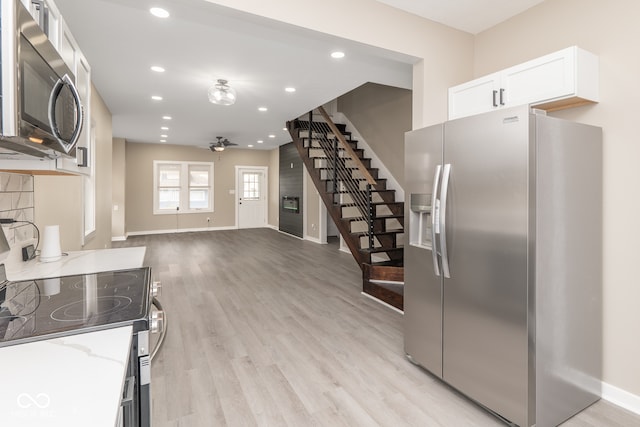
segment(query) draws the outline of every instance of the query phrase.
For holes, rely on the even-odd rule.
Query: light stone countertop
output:
[[[125,376],[132,333],[132,326],[117,328],[4,347],[0,348],[0,364],[3,368],[0,384],[0,424],[16,427],[46,426],[51,427],[97,427],[106,426],[113,427],[116,423]],[[45,263],[36,259],[26,262],[11,262],[6,264],[7,276],[10,281],[20,281],[143,267],[146,247],[127,248],[78,251],[69,252],[58,261]]]
[[[130,247],[128,248],[120,248],[78,251],[70,251],[58,261],[52,262],[41,262],[38,258],[25,262],[11,262],[6,265],[7,278],[11,281],[19,281],[82,274],[88,274],[103,271],[122,270],[142,267],[146,250],[146,247]]]
[[[116,423],[123,386],[132,334],[132,326],[117,328],[0,348],[0,364],[3,368],[0,390],[0,412],[2,425],[17,427],[113,427]]]

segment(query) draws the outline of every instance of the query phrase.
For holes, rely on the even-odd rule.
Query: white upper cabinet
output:
[[[507,107],[529,104],[538,108],[551,111],[598,101],[598,58],[593,54],[577,47],[573,46],[478,79],[453,87],[449,89],[449,120]]]
[[[500,87],[500,77],[499,73],[494,73],[451,88],[449,88],[449,119],[474,115],[488,111],[492,108],[498,107],[498,95]]]

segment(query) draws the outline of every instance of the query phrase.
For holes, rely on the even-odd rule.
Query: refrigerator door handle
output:
[[[445,164],[443,170],[443,178],[441,192],[439,219],[440,221],[440,248],[442,263],[442,273],[445,278],[450,278],[450,274],[447,250],[446,241],[446,215],[449,179],[451,171],[451,164]]]
[[[441,276],[437,255],[436,235],[438,231],[439,223],[439,201],[437,198],[437,193],[439,185],[442,166],[437,164],[434,176],[431,203],[431,226],[432,256],[435,275]]]

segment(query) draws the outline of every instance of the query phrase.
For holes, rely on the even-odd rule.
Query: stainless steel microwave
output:
[[[24,155],[46,158],[68,157],[75,158],[75,146],[80,136],[83,124],[83,109],[79,95],[74,83],[74,76],[38,24],[19,0],[2,0],[0,8],[0,35],[2,44],[1,61],[1,113],[0,156],[7,158],[14,152]]]

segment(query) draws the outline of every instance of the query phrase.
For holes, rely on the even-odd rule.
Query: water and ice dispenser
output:
[[[432,248],[432,242],[431,235],[432,223],[431,216],[432,212],[431,205],[431,194],[417,193],[412,193],[410,196],[410,215],[409,219],[410,225],[409,245],[430,249]]]

